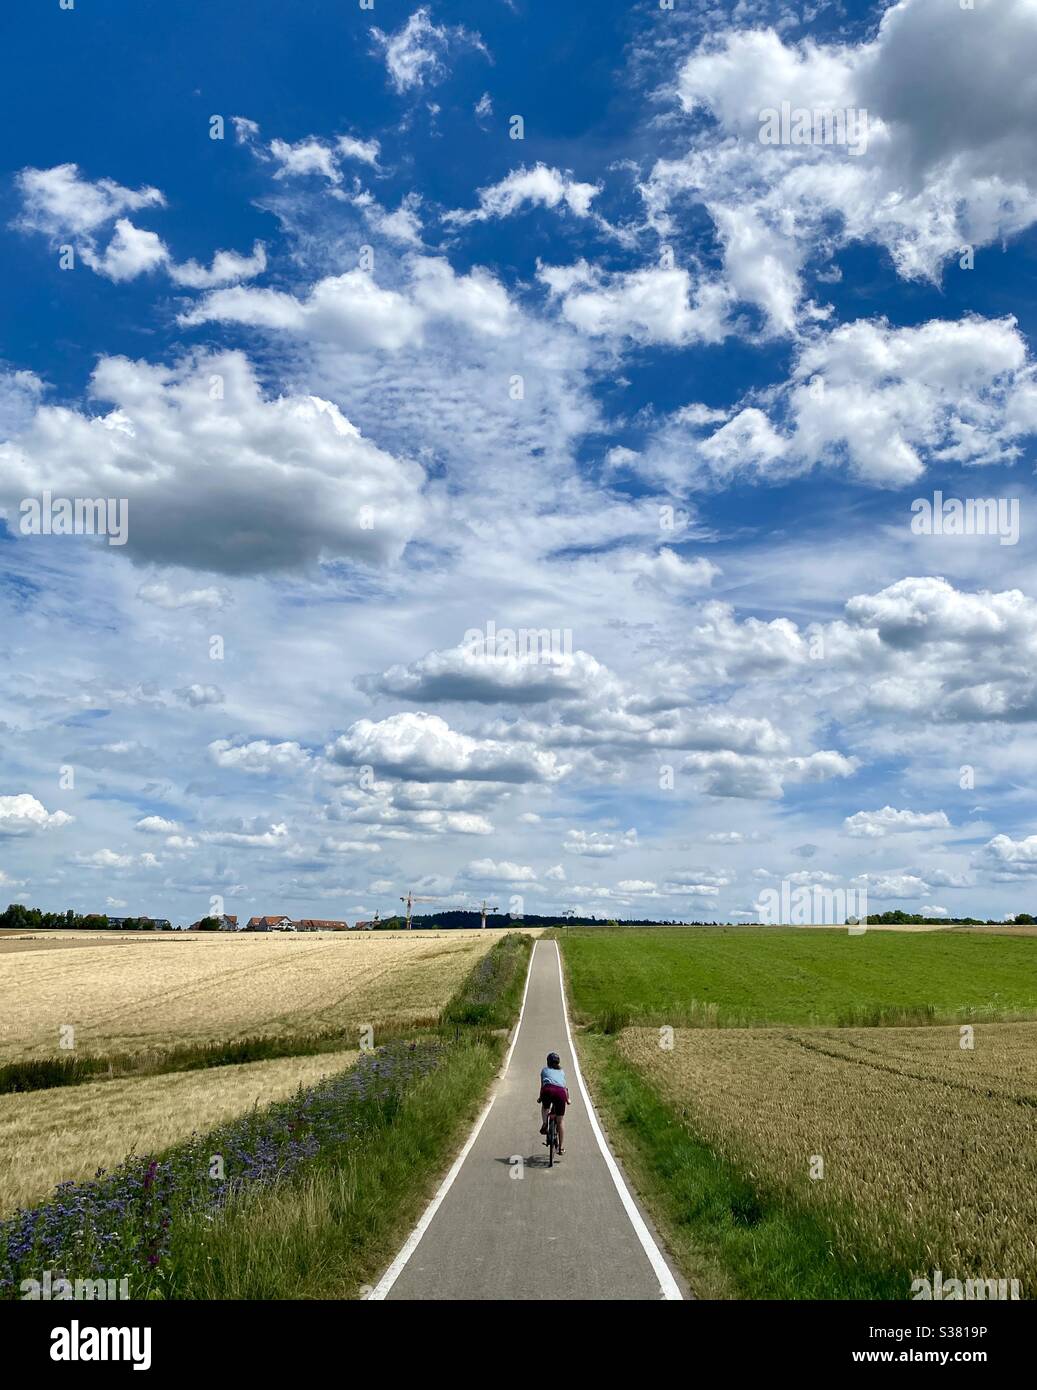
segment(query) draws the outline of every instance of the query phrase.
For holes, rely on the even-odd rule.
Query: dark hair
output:
[[[547,1055],[547,1066],[556,1068],[560,1066],[560,1059],[558,1053],[552,1052]]]

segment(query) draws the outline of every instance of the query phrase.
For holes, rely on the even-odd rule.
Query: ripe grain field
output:
[[[884,1252],[891,1265],[924,1260],[918,1271],[940,1269],[948,1275],[1016,1278],[1030,1297],[1037,1288],[1037,1148],[1032,1141],[1037,1114],[1037,1023],[983,1024],[963,1036],[958,1028],[676,1031],[671,1051],[661,1046],[658,1029],[633,1028],[621,1034],[618,1048],[695,1133],[752,1178],[757,1189],[777,1194],[821,1216],[840,1249]]]
[[[0,1095],[0,1218],[18,1207],[44,1198],[57,1183],[90,1178],[99,1167],[111,1168],[132,1153],[158,1152],[196,1132],[200,1133],[255,1106],[264,1106],[351,1066],[359,1054],[354,1050],[125,1080],[92,1083],[21,1094]]]
[[[0,954],[0,995],[6,1002],[0,1025],[0,1062],[59,1055],[62,1037],[72,1039],[75,1054],[87,1056],[260,1036],[275,1037],[378,1024],[402,1027],[433,1021],[464,978],[501,934],[490,931],[429,935],[364,934],[295,936],[199,934],[189,941],[153,939],[135,948],[99,939],[92,948],[30,950]]]

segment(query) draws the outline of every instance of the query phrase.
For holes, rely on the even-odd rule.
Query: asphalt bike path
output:
[[[606,1145],[578,1069],[564,1001],[560,956],[556,942],[539,940],[534,946],[520,1019],[503,1071],[464,1148],[414,1231],[369,1298],[424,1300],[595,1300],[682,1299],[682,1291]],[[559,1052],[573,1102],[565,1117],[565,1154],[549,1169],[537,1102],[540,1070],[551,1050]]]

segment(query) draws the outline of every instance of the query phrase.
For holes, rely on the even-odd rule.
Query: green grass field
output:
[[[944,1021],[1037,1018],[1037,938],[873,932],[851,937],[846,931],[737,927],[669,929],[571,929],[561,934],[571,995],[579,1017],[611,1031],[630,1022],[681,1025],[709,1024],[719,1026],[907,1024]]]

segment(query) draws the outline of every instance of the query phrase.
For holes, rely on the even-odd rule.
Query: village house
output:
[[[334,931],[349,930],[349,923],[344,920],[320,919],[297,919],[294,923],[295,929],[300,932],[309,931]]]
[[[217,916],[213,914],[202,918],[195,922],[191,923],[187,930],[203,930],[203,923],[217,921],[219,931],[238,931],[242,929],[238,924],[238,916],[223,914]]]
[[[254,916],[250,918],[245,931],[279,931],[292,932],[296,931],[296,926],[289,917],[281,915],[273,916]]]

